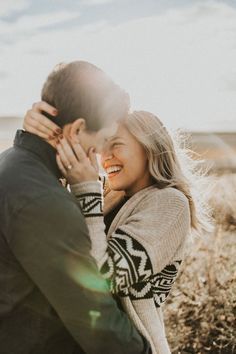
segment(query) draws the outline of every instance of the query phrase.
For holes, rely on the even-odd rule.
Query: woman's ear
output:
[[[78,119],[74,121],[71,125],[70,134],[70,136],[72,139],[77,138],[80,132],[86,130],[86,123],[84,119],[82,118],[78,118]]]

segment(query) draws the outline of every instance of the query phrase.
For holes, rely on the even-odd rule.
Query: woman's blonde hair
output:
[[[198,232],[205,230],[209,230],[210,226],[207,205],[204,199],[204,190],[201,190],[203,174],[195,169],[197,162],[192,159],[184,147],[180,147],[180,142],[173,138],[159,119],[151,113],[144,111],[134,111],[128,115],[124,122],[125,125],[130,132],[139,142],[144,148],[147,154],[148,159],[149,171],[159,189],[170,187],[176,188],[186,196],[189,202],[191,221],[191,228]]]

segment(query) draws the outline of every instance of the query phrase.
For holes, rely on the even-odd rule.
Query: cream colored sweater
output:
[[[71,186],[71,190],[79,200],[88,227],[91,240],[91,254],[95,259],[100,270],[104,277],[110,280],[111,290],[120,297],[123,307],[138,329],[150,342],[153,354],[169,354],[170,350],[167,342],[161,308],[168,295],[177,275],[180,264],[184,257],[186,244],[190,233],[190,214],[188,201],[183,193],[173,188],[158,189],[155,185],[146,188],[133,195],[123,206],[114,218],[107,235],[104,231],[105,227],[103,217],[103,196],[100,182],[85,182]]]

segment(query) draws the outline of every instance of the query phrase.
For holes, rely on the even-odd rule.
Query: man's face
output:
[[[106,141],[112,136],[116,133],[118,126],[117,122],[103,128],[96,132],[92,132],[84,129],[79,131],[77,136],[81,145],[87,154],[90,148],[93,147],[96,149],[96,153],[100,154]]]

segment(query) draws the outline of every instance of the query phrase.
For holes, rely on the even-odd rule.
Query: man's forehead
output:
[[[115,135],[118,129],[118,123],[116,122],[114,122],[108,126],[105,127],[100,130],[100,133],[104,138],[106,140],[110,138]]]

